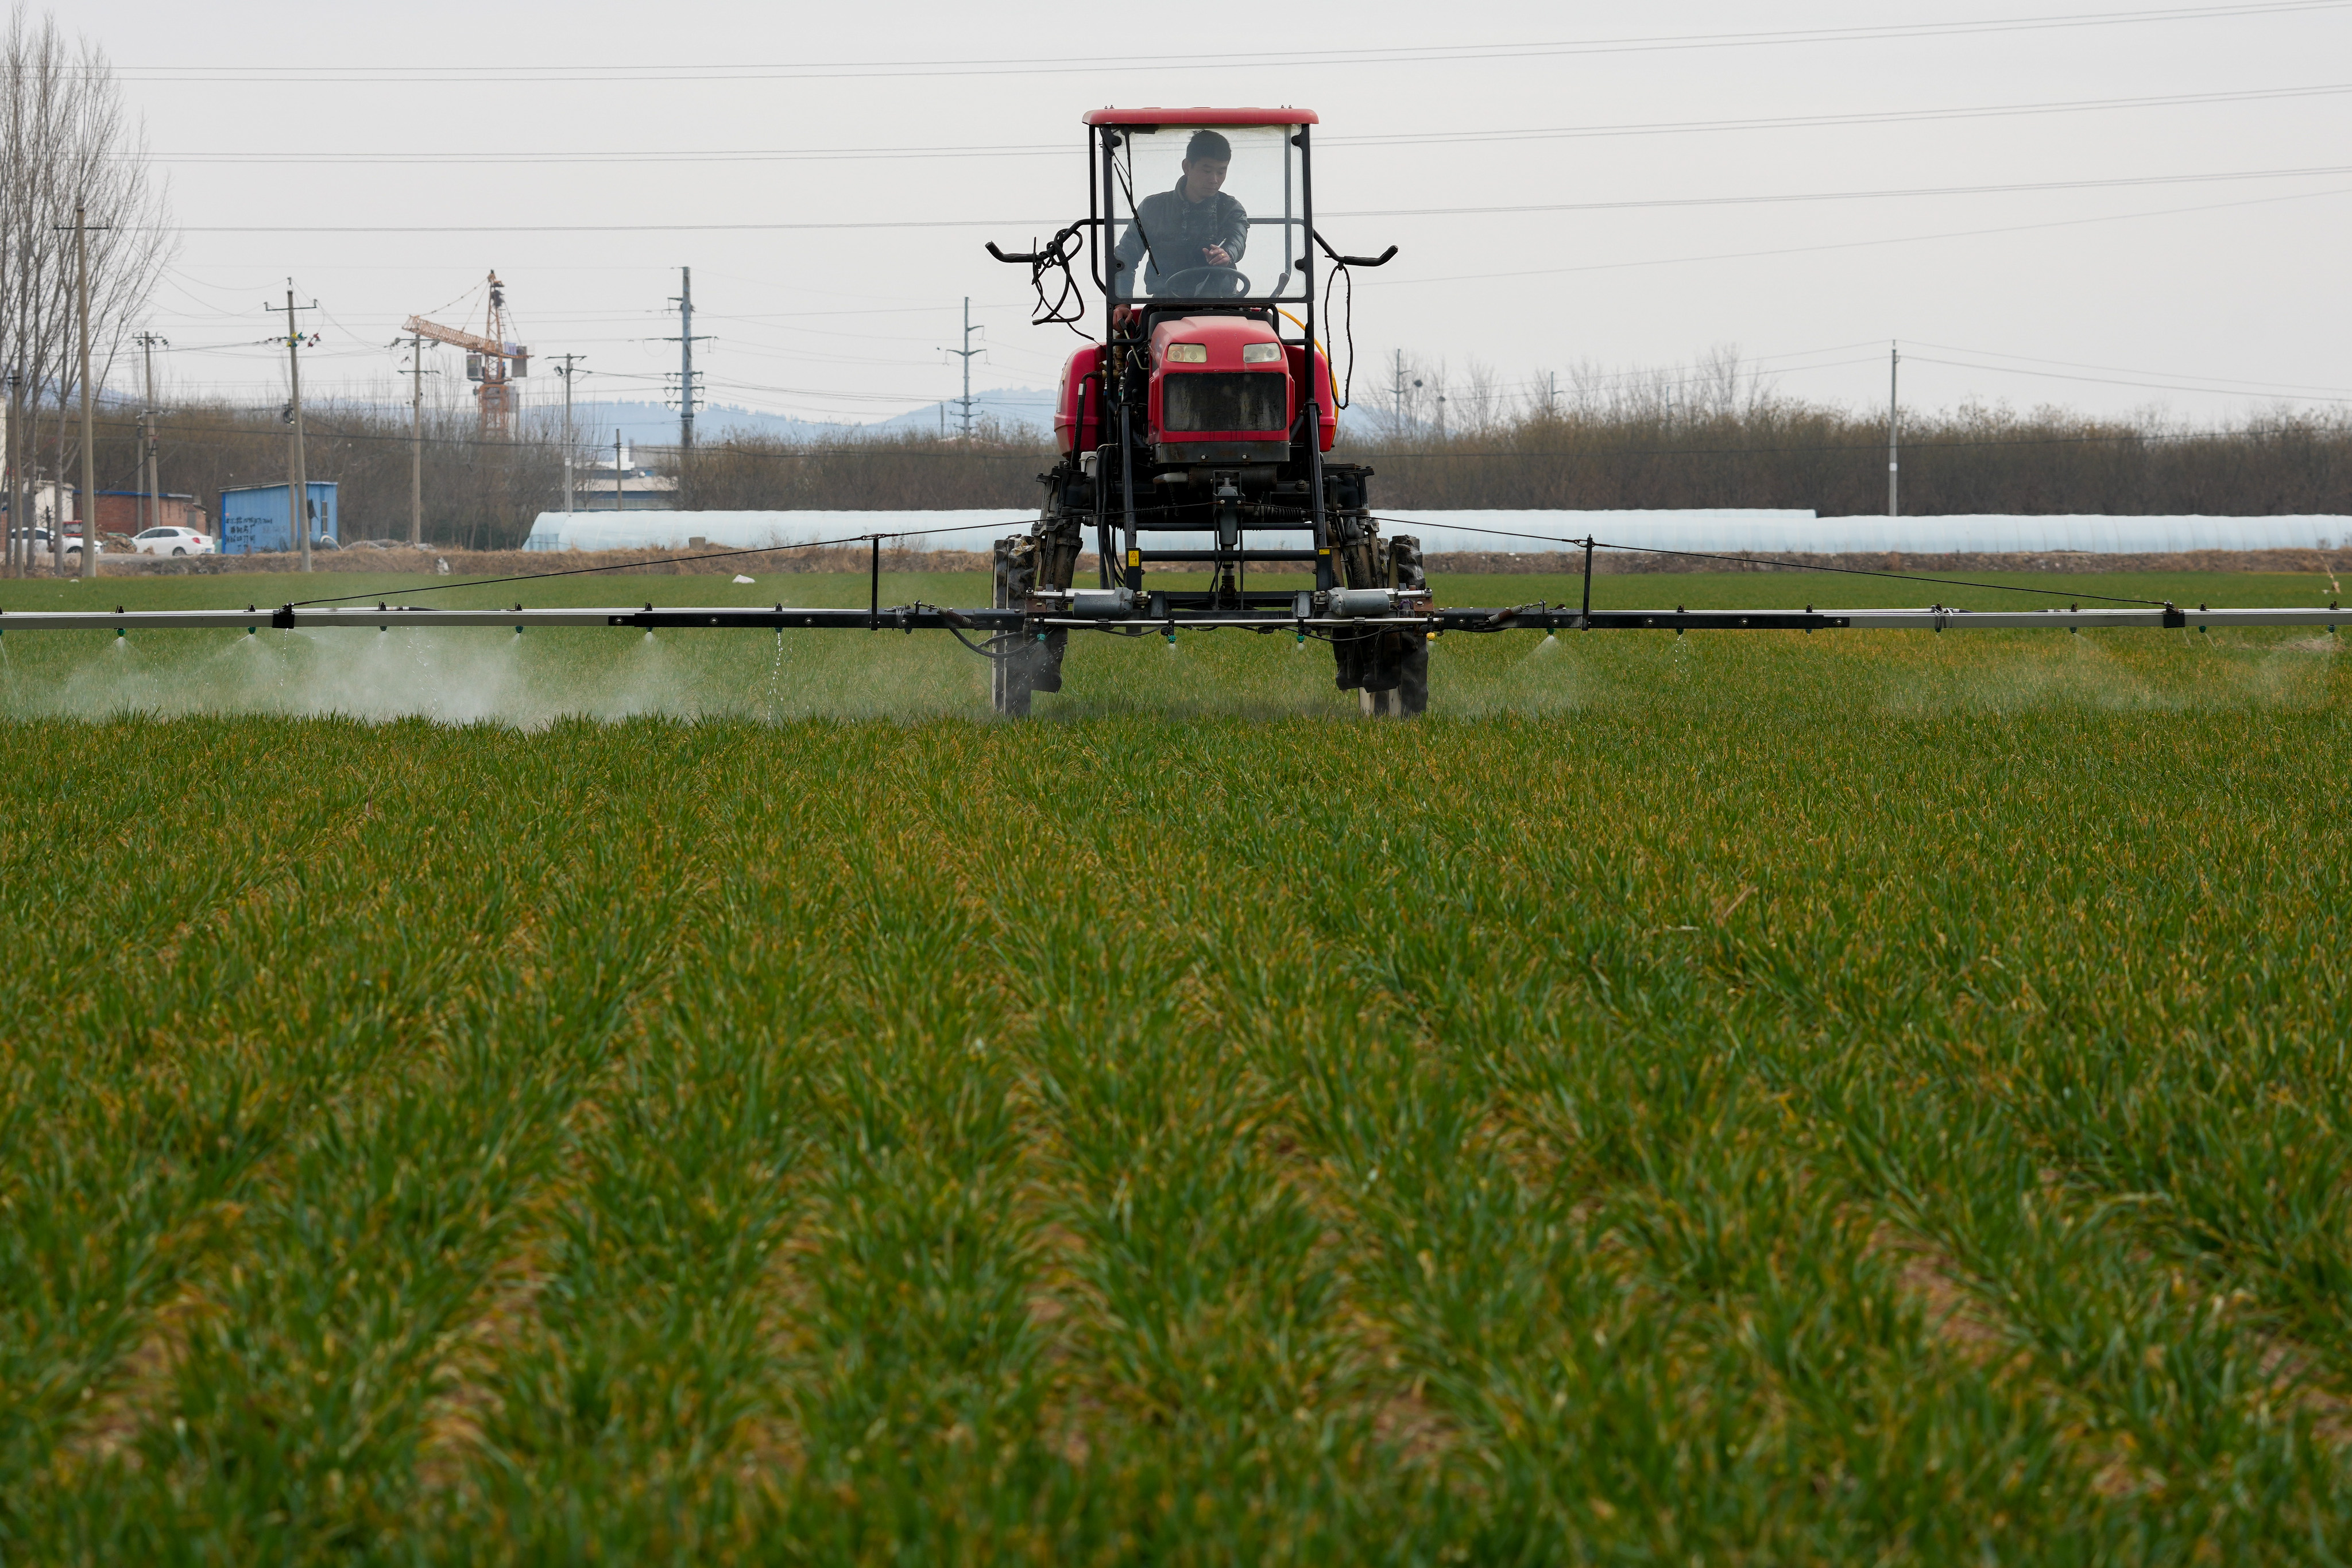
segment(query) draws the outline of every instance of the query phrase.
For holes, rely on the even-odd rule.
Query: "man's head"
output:
[[[1230,142],[1222,133],[1206,129],[1196,131],[1189,141],[1182,166],[1186,199],[1194,202],[1204,201],[1218,192],[1224,182],[1232,156]]]

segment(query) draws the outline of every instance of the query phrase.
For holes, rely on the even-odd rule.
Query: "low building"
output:
[[[656,473],[637,460],[632,447],[624,444],[614,455],[593,463],[585,471],[574,470],[572,507],[574,511],[669,511],[677,509],[677,478]]]
[[[100,530],[132,535],[152,527],[184,527],[203,531],[203,514],[192,495],[165,493],[156,496],[142,491],[100,491],[97,500],[97,518]]]
[[[77,519],[76,493],[73,488],[52,481],[43,481],[25,485],[27,519],[34,528],[45,528],[60,522],[70,524]],[[0,486],[0,514],[5,514],[9,505],[8,491],[5,486]]]
[[[299,547],[299,538],[289,529],[289,484],[228,488],[221,490],[219,550],[226,555],[291,550]],[[307,486],[311,538],[314,543],[323,538],[340,543],[338,486],[334,481],[310,481]]]

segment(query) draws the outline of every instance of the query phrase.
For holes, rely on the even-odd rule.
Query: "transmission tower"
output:
[[[946,353],[957,355],[962,359],[963,395],[957,401],[960,410],[962,440],[971,440],[974,402],[971,387],[971,358],[987,351],[985,346],[980,349],[971,349],[970,340],[974,332],[985,328],[974,328],[970,319],[970,301],[967,296],[963,301],[962,347],[955,350],[941,350]]]

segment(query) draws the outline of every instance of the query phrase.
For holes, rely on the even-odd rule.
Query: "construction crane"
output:
[[[512,433],[513,396],[509,382],[528,376],[529,349],[509,340],[503,286],[493,269],[488,276],[488,302],[483,332],[477,334],[449,328],[413,316],[404,322],[404,332],[467,350],[467,379],[476,383],[480,433],[485,437],[510,438]]]

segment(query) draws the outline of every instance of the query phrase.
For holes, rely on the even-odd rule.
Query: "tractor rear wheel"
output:
[[[1386,690],[1360,689],[1360,712],[1367,717],[1412,717],[1425,713],[1428,697],[1428,640],[1419,632],[1402,633],[1411,641],[1396,659],[1397,685]]]
[[[1013,718],[1029,716],[1034,682],[1034,659],[1026,643],[1000,642],[993,651],[1002,655],[990,660],[992,706],[998,715]],[[1034,579],[1034,540],[1023,536],[996,540],[993,555],[992,607],[999,609],[1017,608],[1025,601]]]

